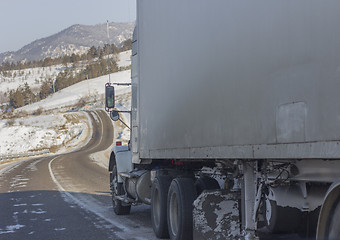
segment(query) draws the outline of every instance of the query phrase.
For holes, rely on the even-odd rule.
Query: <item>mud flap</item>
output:
[[[225,239],[235,240],[244,239],[241,235],[240,224],[240,212],[239,210],[240,192],[229,192],[225,190],[215,190],[213,191],[205,191],[194,201],[193,218],[194,223],[193,236],[194,240],[202,240]]]

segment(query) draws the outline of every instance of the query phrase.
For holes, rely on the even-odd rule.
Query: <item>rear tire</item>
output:
[[[124,206],[122,202],[121,201],[116,199],[115,196],[124,195],[125,193],[124,189],[123,188],[123,183],[118,183],[118,178],[116,165],[114,165],[112,173],[110,175],[111,184],[110,185],[111,190],[112,198],[113,209],[116,215],[125,215],[129,214],[131,209],[131,205]]]
[[[167,222],[167,197],[170,184],[171,184],[172,178],[169,176],[163,175],[165,176],[160,176],[156,177],[154,181],[152,186],[151,197],[151,219],[152,225],[155,235],[159,238],[168,238],[169,236]]]
[[[168,226],[170,239],[175,240],[189,240],[193,239],[193,202],[196,198],[197,195],[196,192],[193,179],[189,178],[175,178],[171,183],[168,194],[167,206],[167,210]]]
[[[327,238],[324,239],[336,240],[334,239],[340,239],[340,203],[337,203],[336,207],[335,208],[333,212],[332,210],[332,214],[330,217],[329,222],[329,226],[327,234]]]

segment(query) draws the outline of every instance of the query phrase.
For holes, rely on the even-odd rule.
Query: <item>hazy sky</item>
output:
[[[52,35],[75,24],[93,25],[101,23],[111,22],[131,22],[136,20],[136,0],[81,0],[83,1],[66,0],[0,0],[0,52],[12,51],[16,51],[35,40]]]

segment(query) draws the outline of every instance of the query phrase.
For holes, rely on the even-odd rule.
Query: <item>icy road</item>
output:
[[[87,145],[79,150],[71,153],[50,157],[38,158],[17,162],[4,168],[0,169],[0,239],[21,239],[104,239],[155,239],[151,226],[150,217],[150,208],[146,205],[133,207],[130,216],[115,216],[112,209],[111,198],[109,191],[109,173],[90,159],[90,154],[107,149],[112,144],[113,136],[113,129],[111,121],[105,113],[100,110],[88,115],[93,119],[93,114],[97,115],[100,121],[93,120],[93,135]]]

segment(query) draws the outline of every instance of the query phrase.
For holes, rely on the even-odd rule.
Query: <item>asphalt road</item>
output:
[[[102,111],[97,111],[89,114],[93,124],[93,133],[92,137],[86,146],[74,152],[57,156],[38,158],[19,161],[0,171],[0,240],[31,239],[37,240],[44,239],[94,239],[98,240],[105,239],[155,239],[151,226],[150,217],[150,208],[144,205],[132,207],[131,214],[127,216],[116,216],[112,210],[111,197],[109,190],[109,172],[90,159],[89,155],[93,153],[107,149],[112,143],[113,137],[113,127],[107,114]]]

